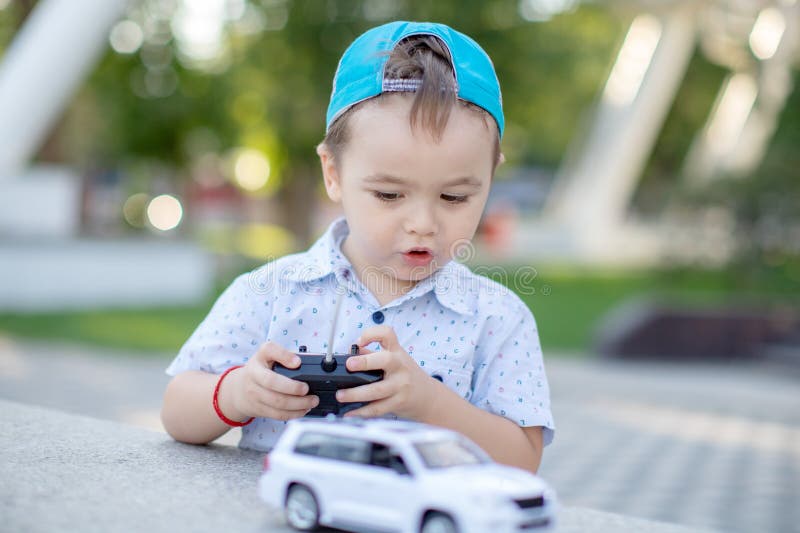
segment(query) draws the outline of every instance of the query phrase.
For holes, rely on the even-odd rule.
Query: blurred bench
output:
[[[720,306],[699,308],[666,304],[651,300],[634,300],[622,304],[611,312],[601,321],[595,340],[595,351],[603,356],[626,358],[717,359],[755,358],[767,356],[772,349],[795,347],[800,365],[800,310],[790,307]]]

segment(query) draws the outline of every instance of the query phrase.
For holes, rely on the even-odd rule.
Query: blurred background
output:
[[[324,116],[337,59],[353,38],[371,26],[397,19],[442,21],[474,37],[493,58],[501,83],[507,124],[502,146],[508,162],[500,168],[468,264],[519,292],[536,316],[549,370],[559,436],[546,454],[542,473],[554,482],[564,502],[699,526],[742,531],[799,531],[800,463],[800,4],[795,0],[709,0],[703,1],[453,0],[0,0],[0,395],[158,427],[157,410],[165,381],[160,372],[233,277],[272,258],[306,248],[339,213],[325,196],[314,148],[324,135]]]

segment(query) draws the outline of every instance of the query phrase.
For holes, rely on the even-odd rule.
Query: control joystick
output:
[[[372,383],[383,379],[383,370],[376,370],[353,372],[347,369],[346,364],[347,359],[360,354],[358,344],[352,344],[349,354],[309,354],[306,345],[301,345],[298,349],[298,354],[302,360],[299,367],[295,369],[290,369],[278,363],[274,364],[273,371],[290,378],[307,383],[309,387],[308,395],[318,395],[320,402],[305,416],[325,416],[329,414],[340,415],[363,406],[368,402],[339,403],[335,396],[337,390],[351,388]]]

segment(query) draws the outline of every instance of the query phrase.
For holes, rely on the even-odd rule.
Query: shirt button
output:
[[[372,320],[377,324],[381,324],[383,323],[385,318],[384,314],[380,311],[377,311],[372,314]]]

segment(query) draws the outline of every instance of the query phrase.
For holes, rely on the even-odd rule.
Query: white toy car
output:
[[[303,418],[291,421],[270,453],[265,456],[259,488],[261,498],[275,508],[284,508],[287,523],[297,530],[310,531],[321,525],[356,531],[399,531],[411,533],[496,533],[554,527],[555,495],[542,479],[524,470],[496,464],[474,443],[457,433],[424,424],[383,419],[363,420],[336,419],[332,420]]]

